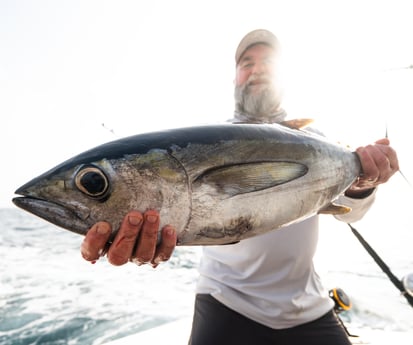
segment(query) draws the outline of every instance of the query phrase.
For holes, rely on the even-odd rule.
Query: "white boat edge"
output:
[[[151,344],[155,344],[184,345],[188,344],[191,326],[192,318],[184,318],[179,320],[166,323],[135,334],[104,343],[104,345],[130,345],[143,344],[147,342]],[[356,337],[351,337],[351,340],[354,345],[387,345],[391,344],[404,345],[409,345],[413,344],[413,332],[406,332],[390,331],[375,329],[355,329],[351,328],[351,334],[359,335]]]
[[[141,332],[111,341],[103,344],[104,345],[131,345],[142,344],[146,343],[155,345],[159,344],[178,345],[184,345],[188,344],[191,329],[192,319],[189,317],[170,322],[148,329]]]
[[[392,344],[397,345],[406,345],[413,344],[413,332],[390,331],[378,329],[364,329],[364,328],[352,332],[352,334],[357,334],[359,337],[351,337],[352,344],[357,345],[388,345]]]

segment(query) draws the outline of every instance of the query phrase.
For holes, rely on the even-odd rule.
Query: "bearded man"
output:
[[[189,345],[249,345],[253,344],[302,345],[351,345],[333,310],[334,304],[314,268],[313,261],[318,239],[318,216],[314,216],[298,223],[230,245],[204,247],[199,271],[191,336]],[[281,108],[282,94],[278,73],[280,46],[277,38],[268,30],[256,30],[247,34],[238,45],[235,56],[236,71],[235,84],[235,113],[232,123],[278,123],[285,119],[287,113]],[[155,267],[161,262],[169,259],[176,245],[176,232],[172,224],[164,227],[161,232],[162,241],[157,245],[157,236],[159,225],[159,213],[155,210],[149,210],[144,213],[133,211],[127,214],[115,239],[107,252],[109,262],[115,265],[122,265],[128,262],[149,263]],[[377,186],[386,182],[399,169],[396,152],[390,147],[388,139],[381,139],[356,151],[360,159],[363,174],[340,198],[339,203],[350,207],[352,212],[335,218],[347,222],[354,222],[362,218],[374,201]],[[81,248],[83,257],[90,261],[97,260],[103,251],[110,235],[110,223],[98,222],[87,234]]]

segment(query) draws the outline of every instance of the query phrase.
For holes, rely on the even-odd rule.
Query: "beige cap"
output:
[[[274,48],[279,48],[279,42],[276,36],[271,32],[267,30],[263,29],[257,29],[246,34],[240,42],[236,51],[235,57],[236,65],[244,53],[248,48],[255,44],[261,43],[266,44]]]

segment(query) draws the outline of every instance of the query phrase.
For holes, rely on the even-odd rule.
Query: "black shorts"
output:
[[[291,328],[278,330],[270,328],[247,318],[227,307],[208,294],[199,294],[196,296],[191,336],[189,341],[189,345],[301,345],[352,345],[345,331],[334,312],[332,310],[317,320]]]

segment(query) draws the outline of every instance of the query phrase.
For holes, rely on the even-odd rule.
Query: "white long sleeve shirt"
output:
[[[197,286],[197,293],[208,293],[226,306],[251,319],[262,324],[275,329],[290,328],[317,319],[326,313],[333,307],[333,303],[314,268],[313,259],[317,246],[319,230],[318,225],[318,216],[314,216],[301,222],[249,239],[245,240],[233,245],[204,247],[199,269],[200,275]],[[361,218],[373,202],[374,193],[365,199],[352,199],[342,196],[340,202],[353,208],[351,212],[341,219],[347,222],[353,222]]]

